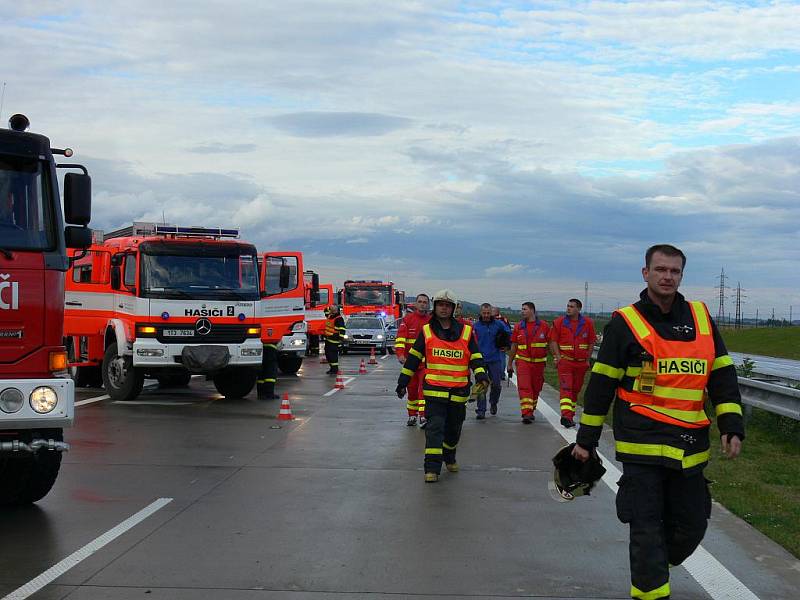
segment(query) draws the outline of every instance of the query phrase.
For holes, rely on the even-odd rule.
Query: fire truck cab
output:
[[[145,377],[156,378],[162,386],[188,384],[192,373],[204,374],[212,380],[219,393],[232,399],[247,395],[255,384],[262,357],[261,328],[257,316],[260,299],[256,248],[251,244],[240,240],[237,229],[184,227],[162,224],[135,222],[130,226],[103,235],[98,232],[87,254],[74,260],[67,277],[65,308],[65,333],[70,362],[78,384],[100,379],[112,400],[129,401],[140,395]]]
[[[30,124],[23,115],[14,115],[9,122],[10,130],[0,130],[0,504],[24,504],[37,501],[47,494],[58,476],[62,453],[70,447],[63,440],[63,429],[72,425],[74,416],[74,385],[66,374],[67,362],[63,342],[64,276],[69,264],[66,248],[84,248],[91,243],[91,231],[87,227],[91,212],[91,179],[82,165],[55,163],[53,154],[71,157],[72,150],[51,149],[49,138],[25,131]],[[69,173],[64,180],[64,212],[62,217],[56,168],[74,168],[83,170],[83,174]]]
[[[273,251],[260,254],[258,258],[261,298],[257,311],[258,319],[261,326],[261,339],[264,344],[275,344],[278,351],[278,367],[283,374],[295,374],[300,370],[307,347],[307,325],[305,319],[305,287],[303,277],[303,253],[290,251]]]
[[[374,313],[382,317],[390,324],[403,317],[402,307],[405,301],[405,296],[404,292],[397,291],[393,282],[384,282],[377,280],[349,280],[344,282],[344,287],[338,291],[338,302],[342,309],[342,315],[347,316],[354,314],[367,312]]]
[[[309,349],[308,354],[317,354],[319,350],[320,339],[324,334],[326,318],[325,310],[334,304],[333,283],[320,284],[318,275],[313,271],[305,271],[306,291],[306,305],[305,318],[307,323],[308,345]]]

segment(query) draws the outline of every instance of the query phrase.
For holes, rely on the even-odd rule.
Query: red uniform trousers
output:
[[[574,418],[578,396],[583,386],[585,375],[589,367],[588,361],[576,361],[563,357],[558,364],[558,371],[560,391],[560,408],[562,416],[570,419]]]
[[[423,384],[425,373],[425,369],[421,366],[414,374],[407,387],[407,409],[409,417],[413,417],[417,416],[421,417],[425,417],[425,399],[423,393]]]
[[[544,383],[544,373],[546,362],[529,362],[517,359],[516,363],[517,385],[520,402],[521,414],[523,418],[532,416],[538,404],[538,399]]]

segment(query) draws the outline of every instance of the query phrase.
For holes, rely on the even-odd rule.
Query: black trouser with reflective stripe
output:
[[[339,361],[339,345],[338,343],[326,340],[325,345],[325,355],[330,367],[330,370],[335,373],[338,373]]]
[[[711,497],[702,471],[686,476],[680,471],[657,465],[624,462],[616,501],[618,518],[624,523],[630,524],[630,541],[629,548],[632,590],[632,597],[636,597],[635,589],[644,594],[662,591],[653,598],[666,598],[669,594],[669,565],[679,565],[694,552],[704,536],[711,510]]]
[[[456,448],[459,442],[466,413],[466,407],[465,403],[427,397],[426,402],[426,412],[427,424],[425,429],[426,441],[424,468],[425,473],[440,473],[442,461],[448,464],[456,462]]]
[[[278,353],[276,344],[264,344],[263,347],[261,371],[257,383],[257,392],[259,397],[270,397],[274,394],[278,368]]]

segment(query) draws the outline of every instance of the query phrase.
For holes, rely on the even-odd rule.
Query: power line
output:
[[[720,282],[718,286],[715,286],[715,288],[719,289],[719,304],[717,316],[717,323],[723,323],[726,315],[725,310],[725,299],[727,287],[725,282],[726,278],[723,267],[720,274],[719,278]]]

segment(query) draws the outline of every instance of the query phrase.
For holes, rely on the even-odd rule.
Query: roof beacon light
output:
[[[17,113],[13,115],[9,118],[9,128],[14,131],[23,132],[27,130],[30,126],[30,121],[25,115]]]

